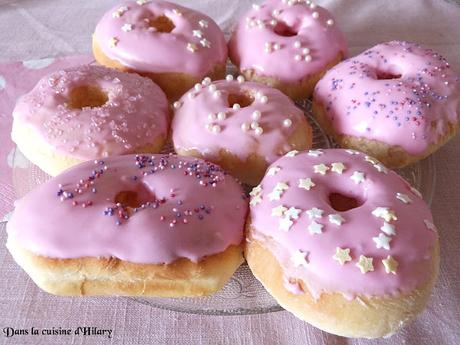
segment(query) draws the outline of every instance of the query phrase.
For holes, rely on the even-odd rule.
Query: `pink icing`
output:
[[[176,148],[197,150],[210,159],[218,155],[221,149],[227,150],[244,160],[250,155],[256,153],[265,158],[267,162],[271,163],[285,153],[293,149],[286,140],[294,133],[299,124],[309,126],[302,111],[286,96],[277,90],[258,83],[250,82],[244,82],[241,75],[236,82],[231,75],[226,80],[210,83],[206,80],[196,86],[175,103],[176,110],[172,125],[173,141]],[[229,106],[228,98],[229,94],[250,94],[254,99],[253,103],[243,108]],[[223,113],[224,118],[219,119],[219,113]]]
[[[100,47],[106,56],[138,71],[158,73],[172,72],[187,73],[199,77],[204,77],[217,64],[225,64],[227,57],[227,49],[224,35],[216,23],[209,17],[199,12],[169,2],[152,0],[153,1],[124,1],[107,12],[97,24],[94,35]],[[162,15],[167,16],[176,27],[169,33],[155,32],[144,19],[151,19]]]
[[[314,94],[315,101],[322,104],[336,133],[377,140],[392,145],[398,145],[411,154],[421,154],[430,145],[446,134],[448,123],[457,123],[460,110],[460,84],[458,75],[452,70],[444,58],[430,49],[423,48],[416,44],[402,41],[393,41],[377,45],[355,57],[349,59],[334,67],[318,82]]]
[[[221,252],[231,245],[238,245],[243,237],[243,230],[247,208],[247,202],[240,185],[216,165],[197,159],[167,155],[137,156],[136,155],[110,157],[104,161],[86,162],[68,170],[35,189],[17,202],[15,211],[7,226],[8,238],[14,238],[22,247],[42,256],[57,258],[101,257],[116,257],[123,260],[138,263],[169,263],[178,258],[187,258],[195,262],[206,256]],[[115,206],[114,198],[121,191],[136,191],[140,200],[144,205],[129,213],[121,205]]]
[[[344,36],[327,10],[309,1],[294,1],[269,0],[260,5],[255,5],[237,25],[229,42],[229,54],[233,62],[237,64],[241,70],[254,69],[258,75],[270,76],[286,82],[295,82],[321,71],[341,53],[345,55],[347,50]],[[283,26],[288,26],[295,36],[283,36],[276,33]]]
[[[168,102],[162,90],[149,79],[133,74],[129,74],[99,66],[85,65],[55,72],[41,79],[32,91],[19,99],[13,112],[15,125],[23,125],[32,126],[43,139],[57,151],[81,159],[92,159],[111,155],[132,153],[136,147],[152,144],[158,136],[166,137],[168,130]],[[100,107],[85,107],[81,109],[72,109],[67,106],[71,91],[80,86],[95,86],[102,90],[108,97],[108,101]]]
[[[287,277],[302,279],[313,296],[317,297],[323,292],[339,292],[350,298],[357,295],[378,296],[407,292],[425,282],[430,278],[432,261],[431,252],[437,240],[437,235],[429,208],[416,191],[402,178],[373,159],[358,152],[338,149],[305,152],[296,155],[290,154],[273,163],[269,170],[277,166],[277,172],[265,176],[260,185],[261,190],[256,189],[252,193],[251,207],[252,231],[250,235],[272,251],[282,266]],[[355,198],[363,204],[359,207],[341,212],[333,209],[329,200],[330,193],[338,193]],[[388,223],[394,227],[394,234],[388,234],[388,229],[381,230],[385,220],[371,213],[378,207],[385,207],[394,212],[398,220],[390,219]],[[350,249],[351,261],[345,262],[343,266],[333,258],[337,247]],[[360,255],[372,258],[374,270],[363,274],[357,265]],[[273,208],[280,206],[299,208],[298,220],[294,218],[292,212],[281,216],[272,215]],[[387,273],[381,260],[386,259],[389,254],[399,263],[395,274]],[[279,199],[270,200],[270,195],[280,181],[287,184]],[[381,235],[390,238],[388,251],[385,247],[378,248],[374,239]],[[299,187],[299,179],[310,178],[315,185],[308,190]],[[307,211],[313,208],[324,210],[321,217],[311,219]],[[293,224],[283,230],[279,228],[279,220],[287,217]],[[305,262],[297,261],[297,268],[293,258],[299,249],[306,258]],[[340,225],[329,220],[331,214],[339,215],[344,219]],[[320,233],[310,232],[313,221],[323,226]],[[328,165],[325,174],[315,173],[315,165]],[[343,163],[344,169],[332,169],[332,163]],[[358,178],[351,179],[356,172],[364,173],[362,180]],[[406,203],[397,197],[397,192],[404,199]]]

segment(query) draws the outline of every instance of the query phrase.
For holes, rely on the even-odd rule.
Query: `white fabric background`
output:
[[[460,139],[456,138],[436,154],[438,176],[433,208],[434,217],[441,234],[442,264],[440,278],[426,312],[411,325],[392,338],[374,341],[350,340],[328,335],[298,320],[286,312],[249,316],[218,317],[189,315],[160,310],[138,304],[126,298],[61,298],[48,295],[38,290],[16,265],[3,247],[0,251],[0,329],[6,326],[23,327],[74,327],[84,325],[114,329],[115,336],[112,340],[95,337],[17,337],[6,340],[0,332],[0,344],[238,344],[444,344],[460,344],[460,273],[458,255],[460,236],[457,230],[460,219],[458,178],[460,169],[457,159],[460,152]],[[437,50],[448,58],[454,68],[460,71],[460,5],[455,1],[431,0],[395,0],[388,1],[366,0],[325,0],[317,2],[328,8],[336,17],[338,24],[346,33],[352,55],[379,42],[394,39],[412,40]],[[90,36],[97,20],[115,1],[102,0],[96,1],[0,0],[0,61],[35,58],[82,53],[90,53]],[[250,5],[250,1],[211,0],[195,1],[175,1],[203,11],[218,21],[226,31],[230,28],[234,18],[238,18]],[[5,241],[5,231],[1,225],[1,247]]]

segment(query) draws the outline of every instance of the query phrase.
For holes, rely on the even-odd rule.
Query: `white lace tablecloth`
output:
[[[436,190],[432,207],[435,220],[440,232],[441,242],[441,274],[427,309],[415,322],[391,338],[371,341],[346,339],[326,334],[297,319],[287,312],[248,316],[196,316],[161,310],[139,304],[128,298],[63,298],[51,296],[40,291],[13,261],[4,246],[5,240],[4,224],[0,225],[0,344],[239,344],[434,344],[460,344],[460,190],[460,165],[458,159],[460,152],[459,136],[436,153],[437,177]],[[381,41],[400,39],[416,41],[443,54],[455,69],[460,70],[460,1],[430,0],[372,0],[330,0],[317,2],[333,12],[339,25],[346,32],[352,56]],[[80,0],[67,1],[33,0],[0,0],[0,61],[33,59],[59,55],[71,55],[90,52],[92,30],[101,14],[116,2],[105,0],[90,1]],[[182,1],[175,1],[205,12],[212,17],[228,32],[235,19],[251,6],[249,1],[216,0]],[[100,336],[16,336],[7,339],[3,334],[3,327],[47,329],[62,327],[74,329],[81,326],[89,326],[113,330],[112,338]],[[0,131],[2,145],[9,141],[10,114],[0,114],[4,130]],[[5,195],[3,202],[10,206],[11,185],[0,183],[0,196]],[[6,159],[0,163],[0,176],[9,173]]]

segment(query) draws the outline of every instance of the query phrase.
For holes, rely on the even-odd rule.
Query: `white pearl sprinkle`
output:
[[[200,91],[202,89],[202,85],[200,83],[196,83],[198,84],[195,84],[194,88],[196,91]]]
[[[174,110],[175,109],[179,109],[181,106],[182,105],[181,102],[177,101],[173,103]]]
[[[245,78],[241,75],[237,77],[238,84],[239,83],[243,83],[245,80]]]
[[[215,92],[214,90],[213,97],[217,98],[221,96],[222,95],[221,91],[217,90]]]
[[[279,43],[275,43],[273,46],[273,49],[276,50],[280,50],[281,49],[281,45]]]
[[[225,112],[218,112],[217,117],[218,120],[224,120],[226,119],[226,115]]]
[[[241,124],[241,127],[242,131],[247,132],[250,128],[250,124],[246,122],[245,122]]]
[[[241,108],[240,104],[236,103],[234,104],[233,104],[232,108],[235,110],[239,110]]]
[[[216,115],[213,113],[209,113],[208,115],[208,119],[212,121],[216,120]]]
[[[261,112],[257,110],[253,112],[252,115],[252,119],[256,120],[256,121],[260,119],[261,115]]]
[[[257,127],[255,130],[255,134],[257,135],[261,135],[263,134],[263,130],[262,127]]]
[[[294,59],[297,61],[301,61],[302,60],[302,56],[298,54],[294,56]]]
[[[310,49],[308,48],[303,48],[302,51],[303,54],[306,55],[310,53]]]
[[[284,120],[283,121],[283,126],[289,128],[287,127],[291,127],[292,123],[292,120],[290,119],[286,119]]]
[[[260,97],[260,102],[263,103],[267,103],[268,101],[268,100],[267,96],[264,95]]]
[[[211,92],[215,92],[217,88],[216,87],[216,86],[212,84],[213,85],[209,85],[208,88],[208,90]]]
[[[226,81],[231,82],[229,81],[233,81],[234,78],[233,75],[227,75],[226,77]]]
[[[208,77],[207,77],[203,79],[202,84],[203,86],[207,86],[210,85],[211,81],[212,80]]]
[[[255,10],[260,10],[261,6],[257,4],[252,4],[252,8]]]
[[[330,20],[327,20],[326,24],[330,26],[331,26],[335,23],[334,22],[332,19],[328,19]]]
[[[306,55],[304,58],[304,59],[306,62],[310,62],[312,59],[311,55]]]
[[[318,6],[314,3],[311,3],[310,6],[311,9],[313,9],[317,7]]]
[[[276,17],[280,15],[281,11],[278,9],[276,9],[272,11],[272,15]]]
[[[315,19],[319,18],[319,13],[317,12],[313,12],[312,15],[313,18]]]
[[[278,22],[274,19],[273,19],[271,20],[270,21],[270,25],[275,26],[276,26]]]
[[[209,123],[205,125],[205,127],[208,131],[212,131],[212,129],[213,125]]]
[[[294,47],[298,49],[301,48],[302,43],[299,41],[295,41],[294,43]]]
[[[221,131],[221,127],[218,125],[213,125],[212,128],[212,132],[215,133],[220,133]]]
[[[253,128],[254,130],[259,127],[259,126],[258,122],[254,121],[253,121],[250,126],[252,130]]]

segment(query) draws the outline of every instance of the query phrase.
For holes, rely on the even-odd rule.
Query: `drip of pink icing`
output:
[[[92,159],[111,155],[131,153],[138,147],[153,143],[158,136],[166,137],[168,130],[168,102],[162,90],[149,79],[133,74],[122,73],[115,70],[99,66],[85,65],[51,73],[40,80],[31,92],[20,98],[13,112],[14,121],[16,125],[24,125],[31,126],[52,147],[59,152],[81,159]],[[82,86],[91,86],[99,88],[107,95],[108,101],[103,105],[98,107],[78,109],[72,109],[67,106],[72,90]]]
[[[176,148],[197,150],[210,159],[218,155],[220,150],[224,149],[236,155],[243,160],[255,153],[265,158],[267,162],[271,163],[285,153],[295,148],[290,146],[287,141],[299,125],[309,126],[302,111],[286,96],[277,90],[258,83],[229,80],[214,82],[210,84],[205,82],[190,91],[179,100],[172,125],[173,141]],[[229,94],[244,94],[251,95],[254,99],[253,103],[248,106],[235,109],[229,106],[228,98]],[[219,119],[219,113],[224,113],[224,118]]]
[[[450,67],[446,60],[436,52],[413,43],[398,41],[393,41],[378,45],[362,53],[339,64],[332,69],[318,82],[314,94],[314,100],[322,104],[335,131],[339,134],[374,139],[395,146],[400,146],[411,154],[421,154],[430,145],[446,134],[448,122],[456,125],[460,111],[460,86],[459,77]]]
[[[124,1],[111,9],[102,17],[95,29],[95,38],[105,55],[118,61],[125,66],[144,72],[161,73],[171,72],[186,73],[199,77],[203,77],[214,68],[215,64],[225,64],[227,57],[227,49],[224,35],[216,23],[209,17],[201,13],[185,7],[164,1],[151,0],[141,4],[135,1]],[[163,15],[170,19],[176,27],[169,33],[162,33],[153,30],[145,20],[152,19]]]
[[[258,75],[274,77],[282,81],[291,82],[299,81],[307,76],[317,73],[334,60],[341,53],[345,55],[347,50],[345,37],[336,25],[330,13],[325,9],[314,4],[307,5],[305,1],[291,1],[269,0],[258,6],[256,4],[237,25],[229,42],[229,54],[233,62],[237,64],[241,70],[254,69]],[[284,36],[277,33],[291,31],[291,36]]]
[[[206,256],[221,252],[231,245],[238,245],[242,240],[247,206],[247,202],[240,185],[216,165],[192,158],[159,155],[143,156],[128,155],[108,158],[104,161],[87,162],[70,169],[38,187],[16,203],[16,209],[7,226],[8,238],[14,238],[22,247],[42,256],[57,258],[112,257],[136,263],[169,263],[179,258],[187,258],[195,262]],[[115,205],[114,198],[121,191],[135,191],[144,205],[131,213],[128,219],[123,218],[127,213]]]
[[[404,179],[375,162],[366,161],[365,156],[359,152],[337,149],[304,152],[291,157],[286,156],[273,163],[271,167],[277,167],[277,173],[265,176],[260,185],[261,191],[253,193],[250,209],[253,230],[249,236],[261,242],[275,255],[282,266],[286,276],[303,280],[314,297],[318,297],[323,292],[339,292],[351,299],[356,294],[371,296],[393,295],[402,292],[406,292],[426,282],[432,273],[430,269],[432,262],[431,252],[437,240],[437,235],[432,224],[432,216],[428,207],[418,194]],[[395,229],[395,235],[386,235],[391,238],[389,250],[378,248],[373,238],[385,233],[381,229],[385,220],[372,214],[377,207],[386,207],[395,212],[397,220],[388,221]],[[333,209],[329,200],[330,193],[338,193],[355,198],[363,204],[359,207],[341,212]],[[272,214],[274,208],[281,205],[287,208],[294,207],[300,210],[297,219],[290,217],[292,224],[287,231],[279,228],[280,217]],[[373,258],[374,271],[363,274],[357,266],[360,255]],[[345,262],[343,266],[333,258],[337,247],[350,249],[351,261]],[[396,274],[387,273],[381,260],[386,259],[389,254],[399,263]],[[270,200],[270,195],[280,181],[288,185],[279,199]],[[315,185],[308,190],[299,187],[299,179],[310,178]],[[316,207],[323,210],[322,217],[311,219],[306,211]],[[333,224],[329,219],[330,214],[338,214],[344,218],[342,225]],[[326,164],[329,169],[324,175],[314,172],[314,165]],[[309,229],[313,221],[322,225],[322,233],[311,233]],[[356,171],[364,173],[364,179],[357,184],[351,178]],[[331,171],[332,163],[340,163],[344,165],[342,173]],[[411,199],[407,204],[397,198],[397,193],[402,193]],[[294,261],[295,253],[300,250],[306,261]]]

